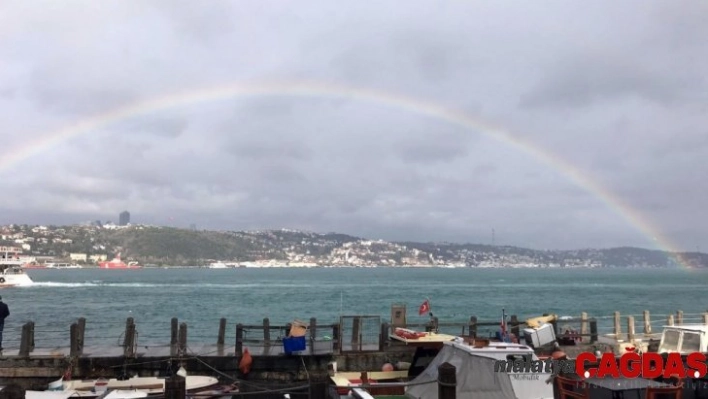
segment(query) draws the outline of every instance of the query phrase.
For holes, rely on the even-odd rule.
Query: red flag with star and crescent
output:
[[[420,305],[419,310],[419,315],[422,315],[429,312],[430,310],[430,304],[428,299],[427,299]]]

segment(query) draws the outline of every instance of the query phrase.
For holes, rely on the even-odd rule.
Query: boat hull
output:
[[[28,286],[34,284],[30,277],[26,274],[22,273],[23,274],[0,274],[0,288],[12,287],[17,286]]]

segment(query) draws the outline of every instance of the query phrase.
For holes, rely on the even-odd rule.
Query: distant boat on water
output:
[[[33,283],[32,279],[26,274],[22,267],[17,265],[9,264],[5,264],[0,262],[0,288],[4,288],[8,287],[32,285]]]
[[[115,258],[110,261],[105,261],[99,262],[99,269],[139,269],[143,267],[137,263],[139,262],[130,262],[126,264],[122,261],[120,257],[120,252]]]

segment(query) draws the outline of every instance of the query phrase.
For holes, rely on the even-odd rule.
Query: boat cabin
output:
[[[661,339],[658,350],[659,353],[670,353],[677,352],[681,354],[689,354],[695,352],[708,352],[708,326],[701,324],[683,324],[685,325],[664,326]]]

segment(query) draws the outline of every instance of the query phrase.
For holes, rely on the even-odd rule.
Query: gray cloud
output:
[[[655,242],[611,203],[618,199],[684,249],[706,246],[708,218],[702,210],[708,186],[700,183],[708,171],[708,144],[705,123],[708,59],[708,7],[699,2],[666,5],[641,2],[566,2],[543,7],[464,2],[412,2],[401,8],[399,2],[337,4],[312,0],[288,6],[276,0],[239,4],[215,1],[207,9],[192,2],[107,3],[99,7],[62,7],[47,15],[34,4],[4,2],[0,7],[0,125],[6,151],[17,151],[46,142],[46,135],[135,106],[135,112],[100,123],[85,133],[0,168],[4,186],[14,194],[0,202],[0,222],[59,223],[114,219],[126,208],[137,222],[222,229],[291,228],[340,232],[385,239],[489,242],[491,229],[496,230],[497,243],[545,248],[634,245],[650,247]],[[239,83],[317,81],[302,93],[269,92],[240,94],[229,89]],[[421,102],[466,112],[477,128],[466,128],[420,107]],[[378,99],[325,93],[317,88],[334,84],[389,93]],[[511,131],[511,136],[499,136],[499,129]],[[603,190],[586,185],[595,181]]]

